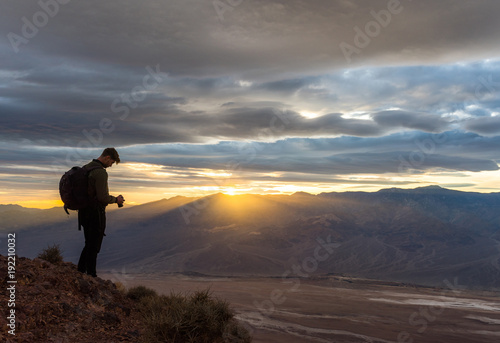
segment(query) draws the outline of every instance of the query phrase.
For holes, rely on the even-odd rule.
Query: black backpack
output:
[[[79,210],[89,206],[92,202],[88,193],[88,176],[91,171],[97,169],[102,168],[101,166],[83,167],[75,166],[69,170],[61,177],[59,185],[59,192],[64,205],[65,212],[69,215],[68,209],[73,210]]]

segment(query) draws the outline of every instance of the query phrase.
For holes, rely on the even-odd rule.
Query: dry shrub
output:
[[[209,290],[204,290],[185,295],[172,293],[168,296],[163,295],[159,296],[155,295],[141,297],[141,307],[145,328],[143,338],[143,342],[156,343],[162,342],[183,343],[191,342],[202,343],[212,343],[219,342],[223,343],[236,342],[246,343],[251,342],[251,338],[247,330],[238,324],[227,302],[212,296]]]
[[[63,260],[63,259],[61,250],[59,244],[55,244],[51,246],[46,247],[48,248],[43,249],[41,253],[39,253],[38,258],[45,260],[53,264],[58,264],[64,261]]]

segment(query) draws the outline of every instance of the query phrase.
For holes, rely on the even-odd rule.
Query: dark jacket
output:
[[[103,168],[98,168],[93,170],[89,173],[88,180],[88,189],[89,195],[91,199],[95,199],[100,206],[105,207],[109,204],[117,202],[117,198],[109,194],[108,181],[108,175],[103,164],[99,160],[95,159],[84,167],[100,166]]]

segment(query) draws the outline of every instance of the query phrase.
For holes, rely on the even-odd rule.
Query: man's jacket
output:
[[[94,169],[89,173],[88,180],[88,193],[91,199],[95,200],[98,205],[105,207],[109,204],[117,202],[117,198],[109,194],[108,181],[108,175],[103,164],[99,160],[95,159],[84,167],[100,166],[101,168]]]

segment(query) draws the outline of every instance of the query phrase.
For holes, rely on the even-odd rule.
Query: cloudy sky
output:
[[[391,187],[411,188],[432,185],[467,191],[497,192],[500,179],[500,37],[500,2],[481,0],[364,0],[147,0],[139,1],[1,0],[0,7],[0,204],[15,203],[30,207],[50,207],[58,204],[57,182],[64,171],[98,156],[104,147],[116,146],[124,163],[109,169],[111,194],[123,194],[129,203],[142,203],[176,195],[197,196],[218,192],[275,194],[296,192],[371,191]]]

